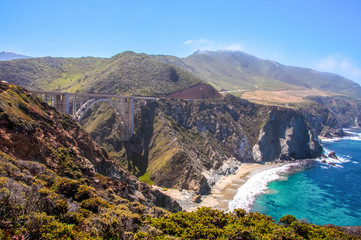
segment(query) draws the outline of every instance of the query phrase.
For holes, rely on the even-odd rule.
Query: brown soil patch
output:
[[[258,90],[250,92],[246,92],[242,94],[242,98],[246,99],[253,102],[265,104],[272,104],[277,103],[281,104],[292,103],[298,103],[303,102],[306,100],[304,98],[308,96],[329,96],[334,95],[336,94],[326,92],[316,89],[307,89],[305,90],[292,90],[272,91]]]

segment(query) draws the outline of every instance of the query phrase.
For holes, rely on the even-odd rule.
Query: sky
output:
[[[126,1],[118,0],[0,0],[0,51],[10,51],[35,57],[51,56],[56,57],[80,57],[84,56],[107,57],[126,51],[133,51],[139,53],[172,55],[179,57],[187,57],[197,50],[215,50],[226,49],[245,52],[260,58],[277,61],[283,64],[310,68],[342,75],[361,84],[361,0],[221,0],[217,1],[207,0],[141,0]]]

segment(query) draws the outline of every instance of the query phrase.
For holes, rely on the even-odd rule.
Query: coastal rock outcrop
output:
[[[268,120],[262,129],[259,136],[258,143],[253,146],[253,150],[254,160],[257,162],[265,162],[272,161],[276,159],[284,160],[303,159],[318,157],[322,152],[322,148],[318,140],[317,136],[303,117],[303,115],[291,109],[274,108],[269,111],[269,118]]]
[[[338,157],[337,157],[335,152],[334,151],[330,151],[332,152],[328,152],[330,153],[326,156],[329,158],[338,159]]]
[[[343,137],[347,135],[347,132],[343,131],[343,128],[360,128],[359,118],[361,120],[361,101],[356,98],[351,98],[343,96],[332,96],[326,97],[314,96],[312,97],[308,97],[311,102],[303,104],[300,108],[300,110],[317,134],[323,137],[330,138],[339,137]]]

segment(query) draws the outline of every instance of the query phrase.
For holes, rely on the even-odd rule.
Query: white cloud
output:
[[[214,43],[213,41],[205,39],[200,38],[200,39],[193,40],[189,40],[184,42],[185,45],[213,45]]]
[[[243,48],[241,44],[233,44],[224,48],[225,50],[236,51],[243,51]]]
[[[330,55],[324,59],[320,60],[315,66],[316,69],[320,71],[330,72],[338,74],[346,77],[352,80],[356,81],[361,82],[361,69],[354,65],[353,64],[350,59],[348,59],[340,55]]]
[[[243,48],[242,44],[236,43],[234,43],[230,45],[220,44],[215,42],[211,40],[201,38],[199,39],[191,39],[184,42],[184,44],[190,47],[194,50],[209,50],[211,51],[222,50],[239,51],[243,51]]]

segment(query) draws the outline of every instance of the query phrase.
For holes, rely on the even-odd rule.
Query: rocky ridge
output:
[[[359,120],[361,117],[361,101],[356,98],[350,98],[342,96],[324,97],[319,97],[316,96],[307,98],[311,101],[310,102],[302,104],[298,107],[299,110],[305,117],[317,134],[323,137],[329,138],[338,137],[342,137],[348,134],[344,132],[343,128],[360,128]]]

